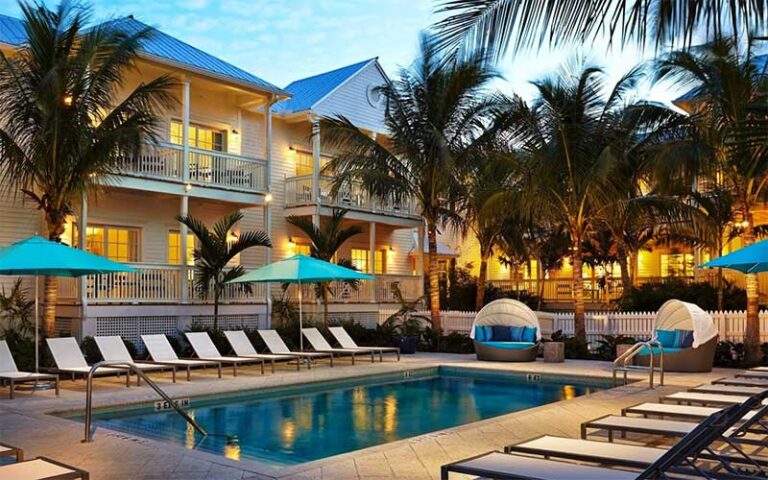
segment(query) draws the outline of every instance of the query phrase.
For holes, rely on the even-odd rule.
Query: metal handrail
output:
[[[98,368],[114,366],[121,366],[129,369],[128,376],[131,370],[148,385],[180,415],[199,433],[204,436],[208,435],[207,431],[201,426],[172,400],[157,384],[144,374],[142,370],[132,363],[120,361],[104,361],[96,363],[92,366],[87,376],[86,402],[85,411],[85,433],[83,443],[90,443],[92,440],[91,428],[92,420],[92,407],[93,377]]]
[[[653,346],[658,346],[659,350],[659,368],[660,386],[664,386],[664,349],[662,344],[656,339],[655,338],[644,342],[638,342],[613,361],[612,370],[613,383],[616,384],[616,372],[621,364],[623,373],[623,384],[627,386],[627,372],[629,369],[629,363],[640,351],[644,347],[648,349],[649,353],[649,382],[650,388],[654,389],[654,380],[655,366]]]

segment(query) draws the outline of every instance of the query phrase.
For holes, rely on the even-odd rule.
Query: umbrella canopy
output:
[[[768,271],[768,240],[763,240],[733,252],[700,265],[701,268],[726,268],[736,270],[745,273],[755,273]]]
[[[263,282],[302,283],[309,283],[339,280],[366,280],[374,278],[364,273],[315,258],[300,254],[265,266],[249,272],[227,283],[256,283]]]
[[[86,275],[116,272],[134,272],[138,269],[59,243],[47,240],[39,236],[35,236],[15,243],[7,247],[0,249],[0,275],[39,275],[69,277],[78,277]]]

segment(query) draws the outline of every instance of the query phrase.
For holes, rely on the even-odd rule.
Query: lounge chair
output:
[[[728,409],[713,415],[693,429],[690,433],[681,439],[672,447],[659,456],[641,472],[632,472],[608,468],[591,466],[519,455],[492,452],[450,464],[441,466],[441,480],[448,480],[451,472],[500,480],[615,480],[636,479],[667,478],[667,472],[674,472],[688,469],[696,464],[700,453],[705,450],[730,427],[733,421],[744,406],[734,405]],[[648,456],[649,451],[643,453]]]
[[[16,462],[23,461],[24,457],[23,450],[19,448],[6,444],[0,443],[0,458],[14,457]]]
[[[218,378],[222,378],[221,367],[221,362],[192,359],[180,359],[164,334],[155,334],[151,335],[142,335],[141,338],[154,363],[178,367],[186,368],[186,380],[191,381],[191,367],[203,367],[216,366],[218,373]]]
[[[735,375],[735,377],[740,378],[746,378],[761,379],[768,380],[768,372],[756,371],[751,370],[747,370],[742,372]]]
[[[723,378],[711,382],[714,384],[730,385],[747,386],[763,387],[768,389],[768,379],[742,378]]]
[[[712,393],[716,394],[749,396],[762,394],[768,392],[767,388],[752,386],[729,385],[717,384],[708,384],[706,385],[702,385],[689,390],[690,392]]]
[[[298,356],[289,354],[259,354],[243,330],[236,330],[234,331],[225,331],[224,333],[234,352],[239,357],[252,358],[256,358],[270,361],[272,373],[275,373],[275,361],[285,361],[287,362],[296,360],[297,370],[300,370],[300,362]]]
[[[397,347],[359,347],[354,340],[342,326],[337,326],[335,327],[329,327],[329,330],[342,348],[349,349],[372,350],[379,354],[380,360],[383,363],[383,355],[385,352],[396,353],[398,362],[400,359],[400,349]]]
[[[317,359],[328,358],[330,361],[330,366],[333,367],[333,353],[311,352],[303,352],[291,351],[287,346],[277,331],[267,329],[263,330],[259,329],[258,332],[260,336],[265,343],[269,351],[274,354],[286,355],[290,354],[307,360],[308,369],[311,369],[312,362]]]
[[[659,403],[674,402],[680,404],[694,404],[708,406],[726,406],[743,403],[750,397],[746,396],[718,394],[690,392],[680,392],[660,397]]]
[[[496,300],[485,305],[476,315],[471,328],[470,334],[478,360],[487,361],[510,362],[528,362],[535,361],[537,356],[541,339],[541,330],[536,313],[523,303],[516,300],[506,298]]]
[[[261,372],[263,375],[265,363],[263,358],[253,358],[233,356],[222,356],[213,343],[207,332],[185,332],[185,335],[195,353],[200,360],[214,361],[226,364],[231,365],[233,369],[233,376],[237,376],[237,366],[244,364],[260,364]]]
[[[176,383],[176,374],[177,368],[176,366],[160,364],[153,362],[138,362],[134,361],[120,336],[96,336],[94,339],[105,361],[125,362],[131,364],[138,369],[145,371],[162,371],[168,369],[172,369],[172,382]],[[137,385],[140,385],[141,378],[137,375]]]
[[[329,353],[338,356],[349,355],[352,359],[352,364],[355,365],[355,356],[359,354],[370,354],[372,363],[375,363],[375,351],[371,350],[366,350],[339,348],[333,348],[316,328],[306,328],[301,331],[316,352]]]
[[[80,375],[87,376],[91,370],[91,366],[88,365],[74,337],[63,337],[59,338],[47,338],[46,342],[52,354],[56,367],[56,371],[71,374],[73,382],[76,375]],[[126,367],[102,367],[97,369],[94,375],[126,375],[126,387],[130,387],[130,368]]]
[[[89,480],[89,473],[83,470],[56,461],[46,457],[40,457],[30,460],[17,462],[0,466],[0,479],[9,480],[67,480],[76,479]]]
[[[52,374],[45,374],[19,371],[14,360],[9,347],[6,341],[0,339],[0,385],[7,382],[10,386],[9,395],[10,400],[14,398],[14,391],[16,383],[36,383],[40,381],[54,381],[55,385],[55,392],[58,397],[59,393],[59,379],[58,375]]]

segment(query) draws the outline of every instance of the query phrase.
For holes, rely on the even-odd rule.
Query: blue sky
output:
[[[143,21],[282,87],[294,80],[377,56],[387,72],[394,75],[398,67],[409,64],[417,52],[419,31],[434,21],[432,0],[196,0],[93,0],[96,18],[131,14]],[[508,93],[513,91],[530,98],[534,89],[529,82],[555,69],[564,62],[577,56],[585,56],[603,66],[616,78],[642,58],[638,52],[607,51],[602,45],[571,51],[566,49],[555,52],[529,52],[505,59],[499,67],[506,80],[498,86]],[[15,0],[0,0],[0,13],[18,17],[19,11]],[[662,88],[643,95],[665,101],[672,94]]]

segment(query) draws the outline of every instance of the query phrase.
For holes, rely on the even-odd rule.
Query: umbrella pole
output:
[[[39,277],[35,276],[35,309],[34,313],[35,317],[35,373],[39,373]]]
[[[299,330],[300,347],[300,351],[303,352],[303,323],[302,300],[302,293],[301,282],[299,279],[298,284],[299,310],[300,332]]]

